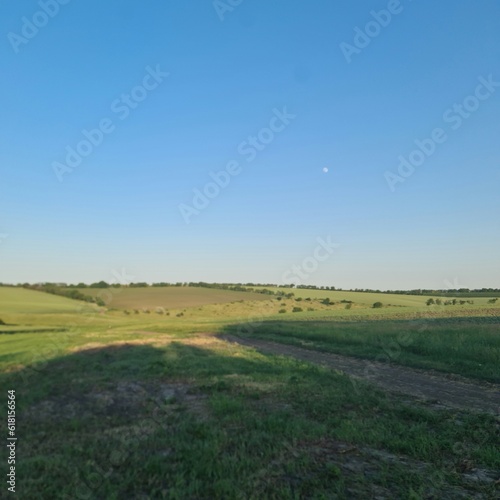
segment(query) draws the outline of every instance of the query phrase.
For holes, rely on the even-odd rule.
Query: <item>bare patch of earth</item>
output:
[[[370,498],[380,500],[401,498],[400,493],[396,493],[391,487],[391,476],[398,474],[408,478],[408,484],[413,473],[424,474],[429,478],[424,491],[415,492],[415,496],[409,498],[422,498],[447,500],[464,499],[485,499],[496,498],[497,474],[492,471],[474,468],[461,467],[461,464],[450,464],[447,472],[455,478],[452,485],[428,464],[402,455],[397,455],[384,451],[325,438],[315,441],[300,441],[282,452],[281,456],[262,474],[265,483],[286,483],[298,487],[304,483],[321,481],[325,477],[335,477],[342,483],[348,498]],[[283,473],[283,465],[287,460],[302,458],[305,465],[300,472],[293,475]]]
[[[67,394],[46,399],[24,410],[24,418],[40,421],[63,421],[78,418],[89,418],[93,417],[106,418],[122,417],[126,416],[127,420],[147,417],[160,420],[162,415],[165,416],[182,407],[204,418],[208,412],[208,407],[206,403],[206,396],[192,389],[188,384],[178,383],[151,383],[120,381],[121,382],[107,384],[93,391],[79,394]]]

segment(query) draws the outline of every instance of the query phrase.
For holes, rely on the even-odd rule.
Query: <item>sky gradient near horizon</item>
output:
[[[113,281],[117,273],[134,281],[284,282],[292,276],[307,284],[380,289],[500,287],[500,4],[493,0],[448,0],[438,3],[422,0],[359,1],[235,0],[119,2],[45,0],[17,2],[4,1],[0,18],[0,110],[0,283],[51,281],[78,282]],[[338,244],[318,251],[318,239]],[[67,151],[81,151],[79,162]]]

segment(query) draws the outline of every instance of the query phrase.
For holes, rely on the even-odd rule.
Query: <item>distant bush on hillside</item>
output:
[[[383,306],[382,302],[375,302],[372,307],[375,308],[382,308]]]
[[[304,310],[300,307],[293,307],[292,312],[301,312]]]
[[[0,325],[6,325],[6,324],[0,317]]]
[[[287,312],[286,309],[281,309],[280,308],[279,313],[286,313]]]

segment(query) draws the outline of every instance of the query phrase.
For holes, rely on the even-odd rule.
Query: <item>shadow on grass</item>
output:
[[[222,394],[229,388],[221,379],[228,375],[279,373],[282,369],[266,362],[264,358],[250,359],[217,352],[200,347],[173,342],[161,348],[133,343],[90,348],[38,363],[18,371],[0,375],[0,385],[16,393],[16,426],[18,434],[18,482],[27,498],[139,498],[159,498],[172,487],[166,478],[179,482],[178,497],[202,498],[204,490],[213,498],[225,493],[237,492],[237,481],[225,486],[224,464],[214,466],[221,436],[225,431],[214,420],[213,410],[219,405],[220,414],[237,410],[240,406]],[[217,487],[211,477],[216,474]],[[175,460],[170,458],[175,447]]]
[[[441,449],[446,450],[458,439],[448,434],[462,430],[433,415],[393,405],[377,392],[361,384],[356,393],[347,378],[290,359],[261,355],[222,345],[215,351],[208,344],[203,347],[173,342],[159,348],[148,344],[124,343],[92,348],[37,363],[31,367],[0,376],[1,387],[16,390],[18,446],[18,482],[24,498],[78,498],[303,498],[314,492],[325,498],[333,491],[344,492],[344,481],[350,481],[349,488],[362,488],[350,497],[373,498],[371,482],[384,482],[384,471],[379,472],[381,479],[367,478],[347,468],[341,473],[340,452],[332,454],[327,465],[321,456],[311,454],[311,442],[330,434],[329,446],[339,440],[392,446],[393,451],[417,454],[417,458],[430,459],[427,440],[444,435]],[[407,476],[402,473],[395,498],[403,498],[407,492]],[[415,481],[418,487],[427,480],[423,472]],[[252,383],[245,393],[245,377]],[[274,385],[270,397],[265,388]],[[254,407],[252,395],[260,399]],[[376,459],[374,467],[383,468]]]

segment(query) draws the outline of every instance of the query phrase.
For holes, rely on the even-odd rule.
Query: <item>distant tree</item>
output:
[[[435,301],[436,305],[442,305],[443,302],[442,301],[440,298],[437,298]]]
[[[375,308],[382,308],[383,306],[382,302],[375,302],[372,307]]]
[[[292,312],[301,312],[304,310],[300,307],[293,307]]]
[[[99,281],[99,282],[91,284],[90,287],[93,288],[109,288],[110,285],[104,281]]]
[[[426,302],[426,305],[430,306],[431,305],[435,304],[435,302],[433,298],[429,298]]]

